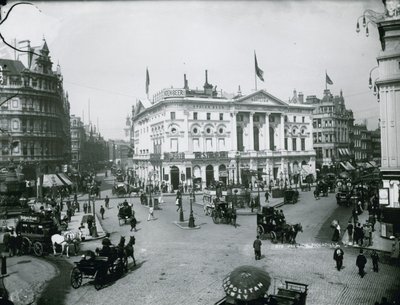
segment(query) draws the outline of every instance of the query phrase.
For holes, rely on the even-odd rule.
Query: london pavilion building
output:
[[[263,90],[259,90],[247,95],[242,95],[240,89],[236,96],[229,98],[220,95],[208,81],[207,72],[203,90],[190,90],[185,75],[184,88],[176,88],[165,89],[154,95],[152,100],[138,101],[132,112],[132,125],[134,152],[133,158],[136,182],[158,185],[164,182],[172,189],[177,189],[180,184],[204,188],[214,181],[221,181],[226,184],[249,183],[259,180],[270,182],[286,181],[290,183],[309,174],[315,174],[315,153],[312,140],[313,129],[312,122],[313,107],[305,104],[284,102]]]

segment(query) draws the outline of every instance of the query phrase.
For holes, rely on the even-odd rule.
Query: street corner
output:
[[[21,256],[19,257],[13,257],[7,260],[8,269],[7,267],[8,276],[4,277],[4,285],[8,292],[10,300],[16,305],[23,305],[34,304],[35,300],[40,296],[48,282],[57,274],[57,270],[52,264],[40,259],[32,257]]]
[[[181,229],[188,230],[194,230],[202,228],[199,226],[189,227],[189,222],[187,221],[182,222],[174,221],[173,224],[174,224]]]

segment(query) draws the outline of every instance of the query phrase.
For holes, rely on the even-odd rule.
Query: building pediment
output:
[[[289,104],[275,97],[267,92],[263,90],[258,90],[258,91],[251,93],[251,94],[234,99],[235,102],[242,104],[252,104],[278,106],[288,106]]]

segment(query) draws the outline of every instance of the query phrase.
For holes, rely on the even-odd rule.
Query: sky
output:
[[[356,34],[356,22],[366,9],[384,12],[382,1],[363,0],[355,1],[229,1],[59,1],[33,2],[34,6],[22,5],[15,7],[7,20],[0,27],[0,31],[7,41],[30,40],[32,46],[41,45],[45,37],[55,67],[59,62],[71,106],[71,113],[84,119],[84,123],[92,122],[106,139],[122,139],[126,120],[137,100],[146,98],[145,87],[146,67],[150,77],[149,97],[166,87],[183,88],[183,73],[186,73],[190,88],[203,87],[207,68],[209,83],[228,93],[237,93],[239,84],[244,95],[255,91],[254,50],[257,55],[258,65],[264,72],[264,82],[258,81],[257,87],[286,102],[293,94],[293,90],[322,98],[325,87],[325,70],[334,84],[327,86],[335,96],[342,90],[347,108],[352,109],[357,123],[367,118],[369,130],[378,127],[379,105],[368,85],[369,71],[378,64],[376,58],[381,50],[377,28],[373,23],[368,25],[370,36],[366,37],[364,28]],[[14,2],[10,1],[7,5],[1,8],[3,18]],[[378,79],[378,69],[372,72],[372,80]]]

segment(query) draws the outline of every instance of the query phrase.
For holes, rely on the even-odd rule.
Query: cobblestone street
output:
[[[258,266],[269,272],[274,280],[270,288],[271,294],[285,279],[309,284],[307,305],[323,305],[338,304],[365,305],[372,304],[383,296],[390,296],[400,289],[399,268],[383,264],[379,273],[372,272],[372,262],[368,261],[367,275],[363,278],[359,277],[355,262],[358,250],[351,248],[345,248],[344,269],[340,272],[336,270],[333,258],[333,246],[330,242],[330,228],[321,231],[321,225],[325,224],[337,208],[333,195],[318,202],[309,201],[310,193],[305,193],[297,205],[282,206],[288,222],[302,221],[305,231],[298,235],[299,247],[272,243],[267,240],[263,241],[262,251],[263,257],[259,262],[254,260],[252,244],[256,234],[256,217],[252,215],[238,217],[238,228],[223,224],[215,225],[209,216],[204,216],[201,206],[193,205],[197,225],[202,227],[198,230],[182,230],[172,224],[178,217],[173,197],[166,197],[162,210],[155,211],[156,220],[146,222],[148,208],[139,204],[138,198],[131,199],[139,222],[136,234],[135,256],[138,264],[135,268],[130,262],[130,271],[122,278],[99,291],[94,290],[93,285],[85,285],[76,290],[72,290],[67,297],[66,304],[108,304],[114,302],[126,303],[132,301],[139,304],[213,304],[223,296],[222,280],[232,269],[245,264]],[[112,242],[117,243],[120,235],[130,236],[129,225],[118,226],[116,205],[121,199],[114,199],[102,223],[105,230],[111,232]],[[309,219],[310,211],[304,214],[309,207],[319,220]],[[100,242],[85,243],[85,247],[94,249]],[[188,217],[189,205],[185,202],[184,215]],[[327,237],[322,241],[321,236]]]

